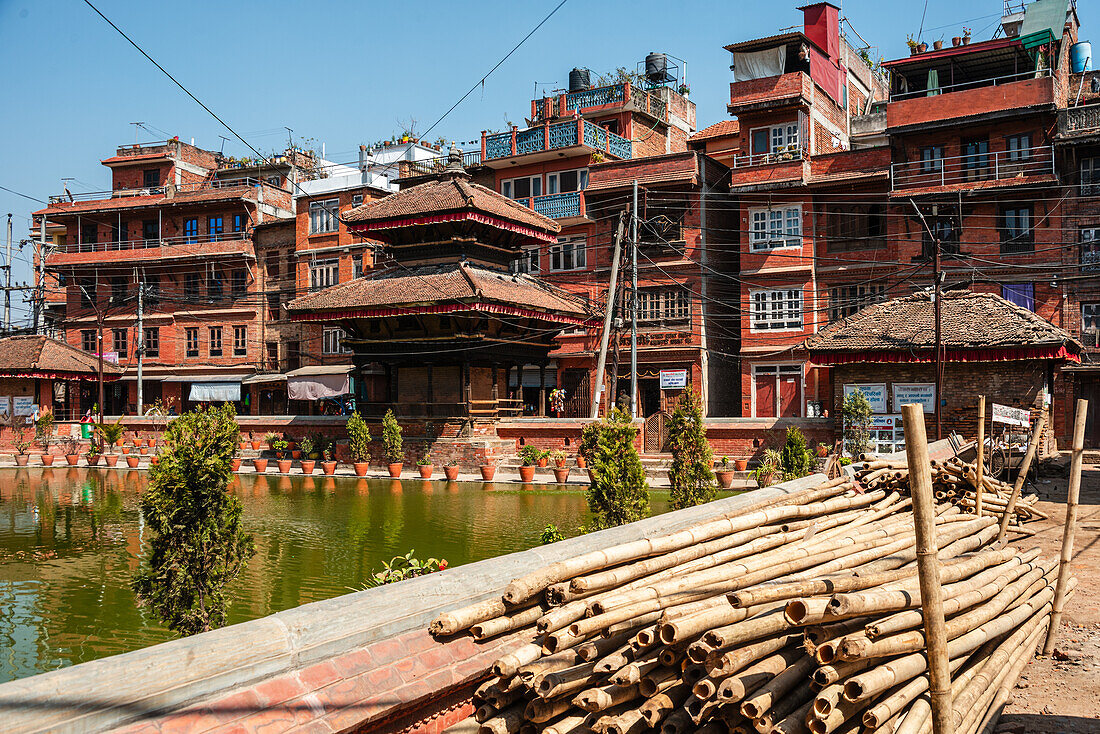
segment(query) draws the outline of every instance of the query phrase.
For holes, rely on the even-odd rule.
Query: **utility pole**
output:
[[[4,332],[9,333],[11,329],[11,314],[10,310],[11,304],[11,258],[12,236],[12,214],[8,212],[7,219],[5,270],[6,271],[5,282],[4,315]]]
[[[924,216],[911,197],[910,202],[917,214],[934,247],[933,258],[934,293],[934,354],[935,376],[935,392],[936,440],[940,440],[942,436],[942,387],[943,377],[941,319],[941,243],[939,238],[933,233]]]
[[[594,396],[590,411],[590,419],[596,420],[604,389],[604,375],[611,320],[614,310],[617,283],[621,249],[621,243],[624,232],[624,215],[620,214],[619,220],[615,236],[608,297],[603,326],[600,349],[596,374],[596,383]],[[613,393],[612,399],[616,398]]]
[[[33,333],[37,334],[39,325],[39,316],[44,307],[44,261],[46,254],[46,217],[44,214],[40,221],[40,239],[38,251],[38,280],[32,309],[33,317]]]
[[[139,283],[137,298],[137,332],[135,336],[135,342],[137,358],[137,412],[139,416],[144,415],[143,404],[143,362],[144,350],[143,311],[143,297],[145,285],[143,278]]]
[[[637,371],[637,322],[638,300],[638,262],[637,258],[638,250],[638,183],[636,178],[633,185],[632,234],[632,280],[631,303],[631,385],[630,408],[632,418],[637,418],[638,414]]]
[[[100,307],[96,297],[89,293],[84,286],[78,284],[78,287],[92,305],[96,315],[97,354],[98,360],[98,412],[99,424],[102,425],[103,421],[104,401],[105,397],[104,382],[103,336],[104,313]]]

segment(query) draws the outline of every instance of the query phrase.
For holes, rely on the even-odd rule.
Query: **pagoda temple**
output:
[[[457,150],[452,149],[448,166],[438,178],[370,202],[347,213],[342,221],[348,228],[383,244],[378,266],[363,277],[302,296],[288,304],[293,320],[334,322],[345,330],[345,346],[352,349],[358,409],[365,415],[376,415],[391,407],[402,418],[490,419],[518,414],[522,402],[508,397],[508,373],[533,364],[544,370],[558,335],[565,329],[599,324],[598,316],[584,300],[526,274],[513,274],[512,265],[525,247],[555,244],[560,227],[555,221],[470,180]]]

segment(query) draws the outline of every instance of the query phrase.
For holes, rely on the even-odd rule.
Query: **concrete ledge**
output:
[[[781,496],[822,481],[821,474],[790,482],[525,551],[461,566],[431,575],[313,603],[248,622],[0,685],[0,717],[5,732],[94,732],[170,713],[223,696],[236,688],[252,685],[411,631],[423,630],[438,613],[497,595],[513,578],[564,558],[634,540],[672,532],[731,511],[761,498]]]

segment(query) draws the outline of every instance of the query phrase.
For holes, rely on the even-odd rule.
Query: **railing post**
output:
[[[585,197],[583,192],[577,192],[578,202],[578,216],[582,217],[586,217],[586,206]]]
[[[582,146],[585,142],[584,129],[584,125],[585,121],[583,118],[577,118],[577,144]]]
[[[518,128],[513,125],[511,131],[510,145],[511,147],[511,155],[514,156],[517,154],[517,132]]]
[[[549,129],[549,121],[544,119],[543,126],[543,133],[544,137],[543,150],[547,151],[551,150],[550,138]]]
[[[994,155],[994,180],[999,179],[999,158],[1000,152],[995,150]]]
[[[487,134],[483,129],[481,140],[481,154],[483,161],[486,157],[487,148],[486,144]]]

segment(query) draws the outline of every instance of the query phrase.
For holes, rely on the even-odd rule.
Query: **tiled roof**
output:
[[[91,354],[78,349],[58,340],[41,335],[23,335],[0,338],[0,375],[12,376],[42,374],[98,375],[98,358]],[[104,377],[114,377],[120,375],[122,370],[114,364],[104,363]]]
[[[103,164],[137,162],[155,160],[165,160],[171,157],[167,151],[166,152],[137,155],[118,155],[104,159],[100,162]]]
[[[463,263],[412,267],[400,267],[378,272],[372,276],[352,280],[293,300],[288,307],[291,312],[361,310],[392,307],[402,308],[453,303],[489,302],[535,310],[559,313],[584,318],[594,315],[584,301],[528,275],[499,272]]]
[[[603,189],[615,189],[631,186],[636,179],[640,185],[684,181],[695,183],[697,179],[697,157],[694,150],[658,156],[594,164],[589,166],[589,178],[586,191],[591,192]]]
[[[465,174],[456,174],[423,183],[397,192],[385,197],[367,202],[343,215],[342,220],[351,225],[372,223],[457,212],[481,213],[549,233],[560,232],[560,225],[554,220],[537,213],[527,207],[483,186],[467,181]]]
[[[698,131],[687,139],[691,142],[718,137],[737,135],[739,131],[739,122],[735,119],[726,119],[718,122]]]
[[[1081,346],[1070,333],[1052,324],[1036,314],[995,294],[966,291],[954,291],[941,294],[941,336],[943,347],[948,350],[989,349],[1004,349],[1065,346],[1071,351],[1079,353]],[[934,307],[929,294],[920,293],[868,306],[850,317],[830,324],[817,334],[806,340],[805,345],[810,352],[891,351],[904,352],[934,349]]]

